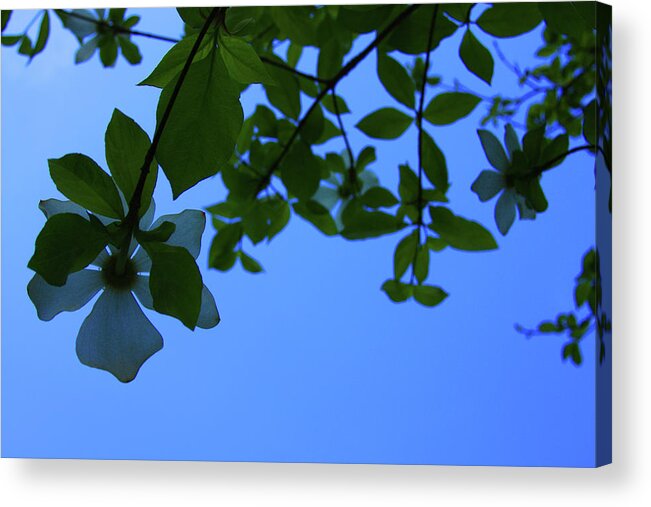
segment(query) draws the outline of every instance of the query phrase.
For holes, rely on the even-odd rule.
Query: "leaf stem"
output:
[[[593,153],[598,150],[603,154],[603,150],[599,147],[594,145],[589,144],[587,145],[582,145],[571,149],[564,153],[557,156],[546,162],[541,166],[535,167],[532,172],[539,175],[548,170],[552,169],[554,165],[565,158],[570,155],[581,151],[588,150],[592,151]]]
[[[353,186],[353,194],[357,195],[357,189],[355,185],[357,179],[357,175],[355,165],[355,158],[343,122],[337,102],[337,96],[334,86],[331,91],[333,102],[333,106],[340,130],[341,130],[347,152],[350,160],[349,177]]]
[[[300,77],[316,82],[327,84],[328,80],[323,78],[300,71],[288,65],[283,62],[278,62],[262,55],[259,59],[263,62],[269,65],[277,67],[294,74]]]

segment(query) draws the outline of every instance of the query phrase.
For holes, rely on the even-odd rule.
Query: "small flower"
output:
[[[41,320],[48,321],[63,311],[76,311],[86,305],[98,292],[102,291],[91,311],[82,324],[77,337],[76,350],[79,359],[83,364],[108,371],[122,382],[129,382],[134,379],[143,363],[163,347],[163,338],[144,314],[139,305],[154,310],[147,273],[151,270],[151,260],[143,248],[133,239],[129,249],[129,258],[123,273],[118,274],[115,268],[118,251],[109,245],[87,268],[69,275],[66,284],[60,287],[50,285],[37,273],[28,284],[27,290]],[[195,210],[186,210],[178,214],[162,216],[152,224],[155,207],[153,202],[140,221],[140,230],[153,230],[165,221],[175,224],[176,230],[165,243],[169,245],[183,247],[196,259],[200,251],[201,238],[205,225],[205,213]],[[204,284],[202,294],[201,307],[197,326],[205,329],[215,327],[221,321],[213,296]],[[72,202],[49,199],[40,203],[39,207],[48,219],[58,214],[71,212],[89,220],[89,214],[84,208]],[[115,220],[95,215],[106,225]]]

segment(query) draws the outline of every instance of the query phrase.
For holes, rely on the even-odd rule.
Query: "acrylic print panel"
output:
[[[2,319],[2,454],[6,457],[595,467],[610,462],[611,282],[610,7],[592,2],[528,3],[205,8],[47,10],[2,12]]]

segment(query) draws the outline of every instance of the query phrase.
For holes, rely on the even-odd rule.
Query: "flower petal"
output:
[[[207,287],[204,284],[202,291],[201,308],[197,323],[197,327],[205,329],[209,329],[215,327],[220,321],[220,316],[213,296]]]
[[[165,243],[174,246],[180,246],[186,248],[195,259],[198,257],[201,247],[201,240],[206,221],[204,212],[197,210],[185,210],[178,214],[164,215],[160,217],[151,225],[150,230],[153,230],[166,221],[173,222],[176,226],[176,230]],[[151,268],[151,261],[144,249],[139,248],[132,260],[136,267],[137,272],[148,272]]]
[[[103,249],[99,254],[97,257],[91,264],[101,268],[103,267],[110,256],[109,253],[106,249]]]
[[[496,204],[495,211],[495,218],[498,228],[502,235],[506,235],[515,220],[516,212],[516,200],[512,190],[506,189],[501,195]]]
[[[59,287],[50,285],[38,274],[34,276],[27,286],[28,295],[36,307],[38,318],[45,321],[51,320],[58,314],[64,311],[75,311],[87,304],[104,285],[100,271],[96,270],[85,269],[78,272],[70,274],[65,285]]]
[[[471,190],[477,194],[481,202],[485,202],[491,199],[496,195],[504,188],[505,184],[503,175],[495,171],[489,170],[483,170],[471,186]]]
[[[160,217],[149,228],[153,230],[166,221],[173,222],[176,226],[176,230],[165,243],[169,245],[182,247],[186,248],[195,259],[198,257],[201,247],[201,239],[205,226],[206,220],[204,212],[197,210],[185,210],[178,214],[164,215]]]
[[[144,362],[163,347],[163,340],[160,334],[145,316],[130,291],[120,291],[108,288],[100,297],[95,304],[92,311],[84,321],[77,337],[76,348],[78,357],[83,364],[108,371],[122,382],[129,382],[133,380]]]
[[[202,295],[200,312],[197,323],[197,327],[207,329],[215,327],[220,321],[220,316],[213,296],[207,287],[203,284]],[[138,275],[136,283],[132,289],[137,298],[142,305],[149,309],[154,310],[153,301],[149,287],[149,277]]]
[[[57,214],[68,213],[76,214],[88,220],[89,216],[85,209],[79,205],[71,201],[64,201],[56,199],[47,199],[39,202],[39,208],[48,219]]]

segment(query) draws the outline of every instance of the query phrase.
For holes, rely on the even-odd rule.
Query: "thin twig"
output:
[[[176,43],[180,40],[171,37],[133,30],[126,28],[101,20],[70,11],[60,10],[57,9],[56,11],[70,17],[82,20],[94,24],[99,27],[104,27],[119,33],[139,36],[162,41]]]
[[[331,91],[333,102],[333,106],[340,130],[341,130],[347,152],[350,160],[349,177],[353,186],[353,193],[356,194],[357,190],[354,185],[357,179],[357,176],[355,166],[355,159],[343,122],[337,101],[337,96],[334,86]]]
[[[288,65],[283,62],[278,62],[264,56],[260,56],[260,60],[265,63],[282,69],[292,73],[300,77],[316,82],[328,84],[328,80],[321,78],[317,76],[305,73],[294,68]]]

